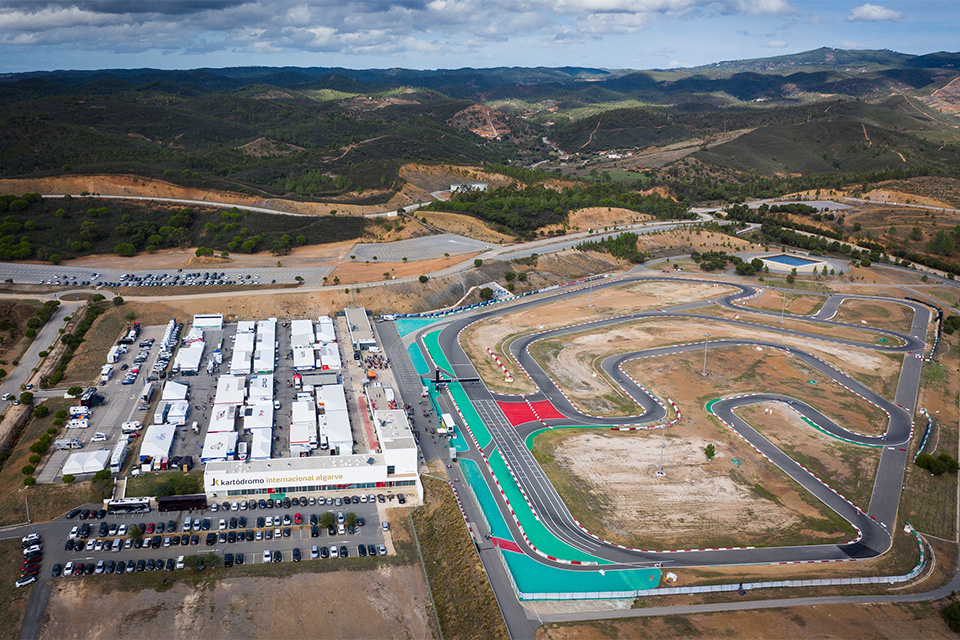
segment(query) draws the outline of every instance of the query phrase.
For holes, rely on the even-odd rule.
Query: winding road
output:
[[[655,425],[667,416],[663,403],[623,373],[622,364],[633,359],[660,356],[703,349],[703,342],[662,347],[607,357],[600,367],[641,409],[637,415],[614,418],[585,415],[572,404],[529,353],[531,343],[648,318],[681,318],[697,322],[725,323],[732,326],[762,328],[764,332],[905,355],[894,401],[888,400],[806,351],[770,340],[711,340],[711,347],[748,345],[783,350],[882,409],[890,418],[883,436],[860,435],[849,431],[799,399],[777,394],[762,394],[720,399],[711,410],[781,470],[859,530],[857,538],[844,544],[832,544],[711,550],[632,550],[596,538],[579,525],[525,444],[525,437],[544,425],[539,421],[513,426],[496,404],[507,397],[492,393],[481,382],[462,386],[493,438],[483,451],[487,456],[496,449],[508,464],[534,512],[552,536],[575,549],[606,562],[603,569],[622,569],[653,565],[672,566],[734,565],[806,561],[833,561],[876,557],[890,548],[912,427],[912,413],[919,383],[930,310],[921,304],[895,300],[910,307],[914,316],[909,334],[832,321],[843,300],[869,297],[832,295],[816,315],[796,317],[828,327],[853,328],[897,340],[903,344],[875,344],[733,319],[694,313],[696,308],[710,303],[696,303],[600,320],[591,323],[545,331],[513,340],[510,351],[539,389],[526,397],[529,401],[548,399],[566,418],[546,421],[551,426]],[[784,402],[828,434],[865,446],[883,447],[871,502],[866,509],[852,504],[803,468],[735,414],[737,408],[766,401]],[[448,322],[439,335],[439,344],[449,363],[449,373],[458,377],[479,377],[457,340],[462,329],[475,322],[584,293],[578,290],[462,315]],[[520,548],[539,562],[574,570],[595,571],[598,567],[548,559],[533,550],[509,516],[510,508],[497,491],[493,478],[486,479]],[[737,301],[756,295],[756,288],[727,282],[739,292],[715,298],[714,302],[742,313],[777,316],[781,314],[737,306]],[[598,289],[643,281],[692,282],[688,279],[634,275],[593,285]],[[466,454],[486,469],[482,456],[472,447]],[[419,338],[439,325],[435,325],[417,332]]]

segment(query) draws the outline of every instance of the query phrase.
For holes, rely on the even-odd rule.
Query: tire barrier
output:
[[[927,443],[929,437],[932,432],[933,420],[924,407],[919,411],[927,418],[927,423],[923,437],[917,450],[912,459],[913,462],[916,462],[917,458],[923,451]]]

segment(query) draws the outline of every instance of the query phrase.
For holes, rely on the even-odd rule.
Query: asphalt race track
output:
[[[897,512],[925,346],[926,331],[932,314],[926,306],[902,300],[894,300],[913,309],[914,317],[909,334],[831,321],[841,303],[848,298],[884,300],[862,296],[831,295],[818,313],[811,316],[787,316],[828,326],[855,328],[904,341],[901,345],[866,343],[763,325],[763,331],[905,355],[894,400],[885,399],[830,365],[800,349],[767,340],[712,340],[709,346],[748,345],[785,351],[884,410],[890,417],[884,436],[865,436],[848,431],[802,401],[784,395],[761,394],[722,399],[712,405],[713,412],[779,468],[860,531],[859,537],[844,544],[833,544],[709,550],[633,550],[595,538],[577,523],[525,444],[524,437],[544,426],[539,420],[512,427],[495,402],[506,397],[491,393],[482,383],[463,384],[464,392],[479,411],[493,439],[484,449],[486,455],[496,448],[510,467],[539,520],[554,537],[580,551],[612,563],[603,565],[604,569],[648,567],[656,563],[665,567],[849,560],[874,557],[889,549]],[[785,402],[825,432],[859,444],[883,447],[871,501],[866,509],[853,505],[809,473],[734,414],[735,408],[766,401]],[[703,342],[659,348],[607,357],[601,364],[602,369],[636,401],[642,412],[617,418],[587,416],[575,408],[528,353],[529,346],[536,341],[647,318],[670,317],[759,328],[748,319],[726,319],[692,312],[710,302],[701,302],[600,320],[589,324],[560,328],[520,338],[511,343],[511,352],[540,390],[526,397],[531,401],[549,399],[566,419],[548,420],[549,425],[644,425],[653,427],[667,415],[662,403],[628,377],[620,368],[627,360],[703,349]],[[439,344],[453,371],[447,372],[458,377],[479,377],[457,340],[461,329],[480,320],[583,294],[581,289],[456,316],[440,333]],[[721,283],[738,288],[740,292],[716,298],[713,303],[735,309],[741,314],[781,315],[735,305],[737,301],[759,293],[755,288],[733,283]],[[573,565],[544,558],[526,543],[508,514],[506,521],[523,552],[540,562],[575,570],[597,570],[596,566]],[[707,282],[714,284],[719,281],[631,275],[593,285],[596,289],[643,281]],[[501,499],[492,479],[485,477],[502,511],[509,514],[508,505]],[[477,461],[488,476],[480,455],[472,449],[462,454]],[[417,333],[435,330],[438,324]]]

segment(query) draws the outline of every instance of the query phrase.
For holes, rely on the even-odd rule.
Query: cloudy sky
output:
[[[889,49],[910,53],[960,49],[960,13],[958,0],[876,0],[877,4],[855,0],[0,0],[0,71],[153,67],[166,69],[252,65],[339,66],[354,68],[433,68],[564,65],[646,69],[696,65],[725,60],[770,56],[822,47]]]

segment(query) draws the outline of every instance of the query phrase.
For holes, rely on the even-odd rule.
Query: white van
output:
[[[178,571],[184,569],[184,555],[181,555],[177,558],[175,567]]]
[[[140,421],[127,421],[122,424],[122,433],[127,435],[139,432],[142,428],[142,425]]]

